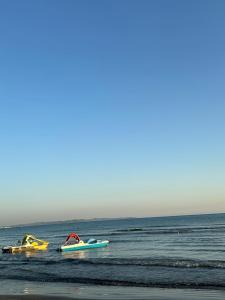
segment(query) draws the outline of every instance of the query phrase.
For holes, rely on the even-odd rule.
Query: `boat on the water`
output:
[[[109,242],[108,240],[102,240],[90,239],[87,241],[86,242],[80,239],[80,237],[75,233],[71,233],[67,238],[65,243],[61,246],[59,250],[63,252],[70,251],[78,251],[83,250],[96,248],[100,248],[108,246]]]
[[[46,250],[48,246],[49,242],[42,240],[36,238],[35,236],[26,234],[28,235],[25,235],[22,241],[23,242],[16,246],[11,246],[3,247],[2,250],[3,253],[16,253],[28,251],[42,250]]]

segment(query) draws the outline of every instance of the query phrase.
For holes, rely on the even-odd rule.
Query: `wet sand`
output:
[[[31,295],[11,295],[13,296],[7,295],[0,295],[0,300],[54,300],[52,299],[61,300],[69,300],[73,298],[62,297],[52,296]]]
[[[9,280],[0,280],[0,300],[70,300],[74,299],[79,300],[135,300],[139,299],[144,300],[205,300],[225,300],[225,289],[220,289],[214,290],[209,288],[201,289],[191,289],[187,288],[183,289],[177,288],[152,288],[129,286],[131,287],[114,286],[86,285],[70,283],[60,283],[52,282],[52,283]]]
[[[0,300],[62,300],[70,300],[74,299],[79,300],[95,300],[99,299],[114,300],[119,300],[117,299],[125,300],[138,299],[145,300],[143,299],[150,300],[209,300],[225,300],[225,290],[204,290],[172,289],[163,289],[159,288],[149,289],[139,289],[133,288],[126,290],[118,288],[118,290],[110,291],[107,292],[107,287],[105,287],[105,291],[103,293],[95,294],[87,293],[79,295],[60,296],[52,295],[47,296],[43,295],[0,295]]]

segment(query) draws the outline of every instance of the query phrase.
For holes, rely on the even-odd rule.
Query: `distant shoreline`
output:
[[[126,217],[98,218],[77,219],[55,220],[57,221],[41,221],[29,223],[16,224],[10,225],[0,225],[0,229],[4,229],[10,228],[21,227],[34,226],[55,225],[63,223],[70,223],[89,222],[108,221],[113,220],[111,221],[122,220],[141,219],[145,219],[150,218],[148,219],[167,218],[172,218],[187,217],[202,216],[221,215],[225,214],[225,212],[218,212],[216,213],[209,213],[189,214],[176,215],[156,216],[152,216],[136,217],[130,216],[132,217]]]

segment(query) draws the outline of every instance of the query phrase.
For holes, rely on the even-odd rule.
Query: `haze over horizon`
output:
[[[215,1],[145,1],[65,1],[42,0],[34,2],[23,0],[19,1],[0,1],[0,131],[0,196],[1,202],[0,225],[81,218],[134,217],[192,214],[225,212],[225,31],[225,2],[221,0]]]
[[[174,218],[179,217],[177,218],[184,217],[204,216],[225,215],[225,212],[221,212],[217,213],[216,212],[214,213],[191,214],[173,215],[152,216],[132,217],[134,216],[126,217],[110,217],[106,218],[102,217],[96,218],[84,218],[68,219],[54,220],[36,221],[25,223],[2,224],[1,223],[0,228],[17,227],[21,227],[25,226],[24,227],[32,225],[41,225],[62,223],[79,222],[104,221],[109,220],[107,221],[116,220],[143,219],[157,219],[170,218]]]

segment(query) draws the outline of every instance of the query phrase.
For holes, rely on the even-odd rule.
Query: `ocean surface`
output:
[[[127,287],[143,292],[147,294],[161,288],[171,291],[173,288],[192,291],[206,290],[208,295],[217,291],[225,296],[225,214],[207,215],[132,219],[62,222],[62,223],[0,228],[0,246],[14,245],[21,239],[25,233],[30,233],[50,242],[48,251],[17,254],[0,254],[0,294],[11,293],[25,293],[33,292],[45,294],[52,293],[61,294],[77,298],[77,293],[82,296],[82,290],[88,287],[90,293],[94,294],[94,288],[101,288],[103,297],[110,291],[126,291]],[[64,241],[67,235],[73,231],[77,232],[83,240],[93,237],[99,239],[109,239],[111,242],[109,247],[100,249],[92,249],[78,252],[64,253],[56,251]]]

